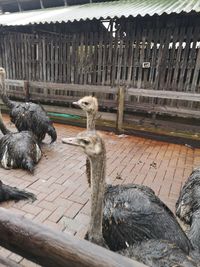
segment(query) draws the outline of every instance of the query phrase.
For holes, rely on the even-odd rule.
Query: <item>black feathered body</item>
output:
[[[55,142],[57,138],[57,134],[52,122],[47,115],[45,111],[41,105],[30,102],[23,103],[19,103],[14,101],[12,101],[8,98],[6,94],[2,94],[2,99],[6,105],[10,108],[10,114],[11,120],[15,125],[19,132],[20,131],[32,131],[37,138],[40,143],[43,139],[44,139],[46,134],[50,135],[51,137],[51,142]]]
[[[180,193],[179,198],[176,204],[176,215],[183,221],[188,224],[191,224],[191,221],[193,213],[199,210],[200,210],[200,169],[195,169],[191,174],[182,189]]]
[[[2,166],[6,169],[17,168],[21,168],[31,171],[29,172],[33,172],[35,164],[40,160],[41,156],[41,151],[39,146],[32,132],[24,131],[23,132],[11,133],[9,133],[3,136],[0,140],[0,162]]]
[[[153,190],[145,186],[139,185],[126,185],[108,186],[105,195],[103,218],[103,236],[109,248],[114,251],[121,250],[126,248],[135,243],[150,239],[158,239],[167,240],[175,244],[182,249],[185,253],[189,253],[191,246],[190,242],[178,223],[174,215],[164,203],[155,195]]]
[[[23,190],[19,190],[18,188],[3,184],[1,180],[0,181],[0,202],[11,200],[15,200],[16,201],[29,199],[33,201],[37,199],[36,198],[34,194],[28,192]]]
[[[174,266],[181,267],[196,267],[198,266],[193,259],[192,259],[187,255],[179,248],[175,245],[166,241],[158,240],[147,240],[149,241],[144,241],[140,243],[137,243],[131,246],[125,250],[121,251],[120,254],[138,261],[143,263],[151,267],[176,267]]]
[[[200,169],[195,169],[191,174],[182,189],[180,193],[179,198],[176,204],[176,214],[182,221],[188,225],[190,229],[189,228],[188,235],[190,240],[195,249],[197,249],[200,253]]]

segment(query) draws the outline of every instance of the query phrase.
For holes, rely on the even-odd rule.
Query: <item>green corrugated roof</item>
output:
[[[175,13],[187,12],[188,13],[192,11],[200,12],[200,0],[121,0],[121,1],[94,3],[89,4],[45,9],[30,11],[0,15],[0,25],[26,25],[31,24],[64,22],[86,20],[88,19],[91,20],[95,18],[98,19],[103,19],[119,17],[127,17],[131,16],[135,17],[139,15],[142,16],[149,15],[151,16],[155,14],[161,15],[164,13],[170,14]]]

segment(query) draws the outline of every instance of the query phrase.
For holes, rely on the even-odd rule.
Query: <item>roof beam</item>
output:
[[[41,9],[45,9],[44,8],[43,0],[40,0],[40,3]]]
[[[17,2],[18,8],[20,12],[22,11],[21,2],[20,4],[19,0],[17,0]]]

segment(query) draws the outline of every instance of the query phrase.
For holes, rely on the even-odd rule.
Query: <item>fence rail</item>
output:
[[[6,81],[8,94],[12,97],[24,100],[38,101],[45,104],[51,103],[51,104],[64,106],[69,108],[73,102],[86,95],[94,95],[98,98],[100,110],[104,112],[104,118],[107,117],[114,119],[118,130],[123,128],[123,123],[127,121],[124,115],[137,112],[148,113],[153,115],[157,114],[175,116],[188,118],[200,118],[199,108],[200,106],[200,93],[182,92],[176,91],[161,91],[145,89],[131,88],[124,86],[114,86],[116,87],[92,85],[68,84],[28,81],[7,79]],[[114,116],[116,112],[118,116]],[[170,104],[172,100],[173,105]]]
[[[147,266],[134,261],[108,250],[84,240],[79,240],[71,236],[61,232],[56,231],[41,224],[38,224],[31,221],[20,215],[17,215],[3,208],[0,208],[0,245],[28,259],[45,267],[99,267],[143,267]]]

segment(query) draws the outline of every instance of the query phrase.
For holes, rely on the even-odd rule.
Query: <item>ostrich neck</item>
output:
[[[87,113],[87,130],[91,130],[89,131],[95,130],[95,120],[96,114],[94,113]]]
[[[0,129],[4,135],[10,133],[10,131],[8,130],[3,122],[3,119],[0,111]]]
[[[3,92],[5,92],[5,75],[0,75],[0,85],[2,89]]]
[[[91,213],[91,217],[89,231],[90,238],[97,241],[103,238],[102,233],[102,228],[103,212],[104,204],[105,184],[106,186],[105,179],[105,171],[106,165],[105,152],[104,152],[94,159],[90,159],[91,163]]]

